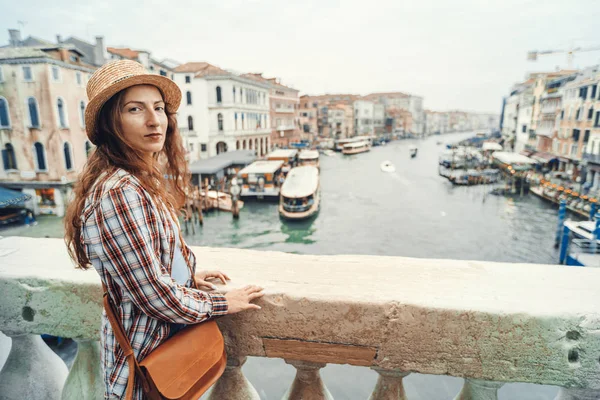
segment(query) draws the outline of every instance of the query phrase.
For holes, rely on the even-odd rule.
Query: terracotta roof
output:
[[[194,73],[196,77],[200,77],[212,75],[230,75],[232,74],[220,68],[206,62],[189,62],[184,64],[180,65],[174,69],[174,72],[181,73]]]
[[[129,48],[119,48],[107,47],[107,52],[121,56],[133,60],[138,58],[139,52],[140,51],[133,50]]]
[[[362,98],[369,99],[370,99],[382,97],[403,98],[410,97],[410,95],[402,92],[382,92],[380,93],[372,93],[365,96]]]

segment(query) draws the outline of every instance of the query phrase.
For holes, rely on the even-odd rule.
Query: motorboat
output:
[[[383,161],[380,165],[381,170],[384,172],[395,172],[396,170],[394,164],[393,165],[390,161],[386,160],[387,161]]]

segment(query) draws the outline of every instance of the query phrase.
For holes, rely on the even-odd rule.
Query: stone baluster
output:
[[[10,352],[5,364],[0,374],[0,400],[17,399],[38,400],[59,400],[68,372],[67,366],[45,343],[39,335],[22,334],[11,336],[12,344]]]
[[[319,370],[327,364],[302,361],[290,360],[285,360],[285,362],[295,367],[297,371],[293,383],[281,400],[333,400],[332,396],[326,387],[321,378]]]
[[[103,398],[104,390],[104,379],[101,368],[100,345],[99,341],[91,340],[77,340],[78,347],[76,356],[73,364],[65,383],[62,394],[62,400],[93,400]]]
[[[403,385],[403,378],[410,374],[409,373],[395,370],[389,370],[373,367],[372,369],[376,371],[379,375],[377,383],[373,392],[369,398],[369,400],[407,400],[407,399]]]
[[[569,389],[565,388],[560,388],[555,400],[595,400],[600,399],[600,389],[579,389],[573,388]]]
[[[465,379],[465,382],[461,391],[455,398],[454,400],[498,400],[497,392],[504,384],[504,382],[487,381],[475,379]]]
[[[244,375],[241,368],[246,361],[247,357],[241,357],[229,356],[227,360],[227,365],[223,374],[210,391],[208,400],[219,400],[223,399],[234,400],[260,400],[260,397],[256,390]]]

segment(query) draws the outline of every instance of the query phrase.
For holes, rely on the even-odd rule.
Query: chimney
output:
[[[96,36],[96,44],[94,48],[94,59],[92,60],[94,65],[99,66],[103,65],[106,61],[105,56],[106,51],[104,43],[104,39],[103,36]]]
[[[69,50],[65,48],[59,48],[59,52],[61,61],[65,62],[69,62],[70,61],[69,54]]]
[[[56,37],[57,44],[61,44],[62,43],[62,39],[60,34],[57,34]]]
[[[20,46],[22,41],[21,38],[21,34],[19,30],[15,29],[9,29],[9,45],[12,47],[18,47]]]

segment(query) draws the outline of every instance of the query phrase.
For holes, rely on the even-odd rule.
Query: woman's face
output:
[[[137,85],[126,89],[123,98],[121,108],[121,119],[120,123],[123,134],[128,143],[135,149],[140,152],[143,157],[151,157],[153,154],[162,150],[164,145],[168,122],[165,106],[161,93],[157,88],[151,85]]]

